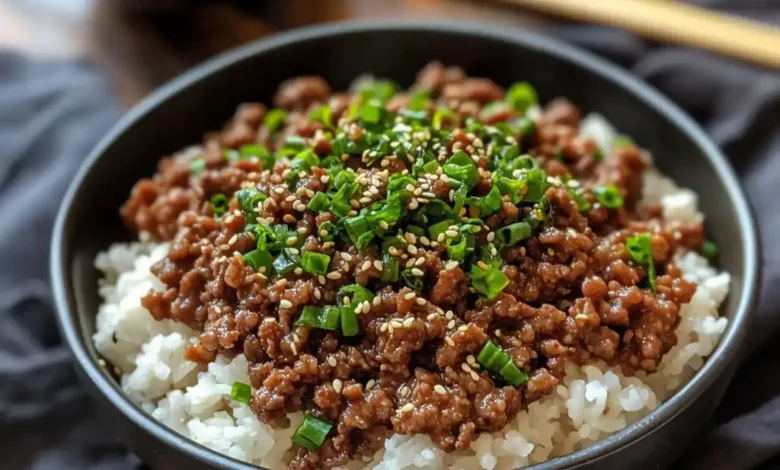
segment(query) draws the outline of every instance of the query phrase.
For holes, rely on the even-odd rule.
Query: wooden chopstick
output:
[[[536,10],[553,15],[581,21],[619,27],[659,41],[696,47],[773,68],[780,68],[780,28],[765,24],[685,4],[678,1],[640,0],[493,0],[499,2]]]

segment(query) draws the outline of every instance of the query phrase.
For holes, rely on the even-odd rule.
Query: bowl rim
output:
[[[729,365],[739,351],[751,320],[760,284],[759,240],[752,210],[727,159],[699,125],[667,97],[624,69],[590,52],[538,32],[472,21],[448,20],[389,20],[344,21],[296,29],[254,41],[216,56],[192,68],[163,85],[130,110],[100,141],[85,160],[70,185],[58,211],[53,234],[50,255],[50,272],[60,332],[83,372],[106,399],[137,427],[161,441],[203,463],[236,470],[252,470],[260,467],[233,459],[203,446],[158,422],[128,398],[92,357],[80,335],[75,303],[69,289],[70,277],[65,230],[70,218],[72,203],[93,166],[117,137],[176,94],[215,72],[258,54],[298,42],[334,36],[376,31],[440,32],[487,38],[534,50],[580,67],[628,91],[673,124],[701,149],[722,182],[737,213],[740,237],[744,250],[744,281],[740,299],[734,315],[716,348],[699,371],[678,391],[647,416],[589,447],[528,467],[537,470],[573,468],[602,459],[658,431],[695,401]]]

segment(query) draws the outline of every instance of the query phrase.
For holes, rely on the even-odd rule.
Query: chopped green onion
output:
[[[243,254],[243,260],[256,271],[266,275],[272,272],[274,264],[274,258],[264,249],[259,249],[259,248]]]
[[[282,109],[274,109],[269,111],[266,115],[264,119],[264,125],[269,133],[273,133],[280,129],[284,123],[287,117],[287,112]]]
[[[334,306],[330,306],[323,308],[307,305],[303,309],[294,325],[298,326],[338,331],[340,327],[340,309]]]
[[[451,178],[456,180],[464,184],[469,188],[473,187],[477,183],[479,176],[476,165],[472,159],[463,151],[458,151],[447,161],[443,167],[443,171]]]
[[[427,102],[430,98],[430,94],[424,90],[414,92],[409,99],[409,109],[414,110],[419,110],[424,109]]]
[[[526,137],[531,135],[535,133],[536,129],[536,122],[532,119],[528,117],[525,117],[520,120],[519,127],[520,133],[522,137]]]
[[[522,221],[524,222],[519,222],[503,227],[495,232],[498,239],[506,246],[512,246],[525,239],[529,238],[532,233],[532,228],[528,222]]]
[[[311,451],[316,451],[322,445],[333,426],[330,422],[317,418],[307,413],[302,422],[293,435],[292,440],[295,444],[302,446]]]
[[[239,150],[240,158],[256,158],[260,161],[262,170],[272,170],[275,160],[273,155],[265,146],[257,144],[243,145]]]
[[[489,300],[494,298],[503,291],[503,290],[509,283],[508,278],[498,269],[494,266],[488,265],[486,270],[482,268],[477,264],[473,264],[471,270],[471,275],[472,285],[476,291],[483,295]]]
[[[418,292],[422,290],[424,284],[422,278],[417,276],[413,273],[411,269],[404,269],[401,273],[401,277],[405,284],[412,289]]]
[[[632,146],[634,145],[633,139],[629,136],[625,135],[618,135],[613,139],[612,146],[614,148],[620,148]]]
[[[250,385],[240,382],[234,382],[231,389],[231,398],[236,401],[246,404],[250,403],[252,395],[252,391]]]
[[[610,209],[616,209],[623,206],[624,202],[623,196],[618,188],[611,184],[599,186],[592,190],[598,202]]]
[[[229,207],[229,200],[227,196],[223,194],[219,193],[214,195],[210,198],[210,202],[212,210],[216,216],[221,216],[226,213]]]
[[[337,302],[341,307],[341,322],[342,334],[345,336],[356,336],[359,332],[359,323],[356,312],[357,307],[366,301],[370,304],[374,297],[373,293],[364,287],[358,284],[350,284],[339,289],[337,293]],[[349,300],[349,305],[344,301],[345,297]]]
[[[394,282],[398,281],[399,275],[399,270],[400,264],[398,259],[386,253],[384,256],[383,261],[382,279],[386,282]]]
[[[325,254],[308,251],[303,253],[301,260],[301,266],[303,270],[309,273],[317,275],[323,275],[327,273],[329,262],[330,264],[331,257]]]
[[[258,205],[267,198],[263,193],[255,189],[243,188],[235,193],[236,199],[243,211],[248,214],[255,214],[258,209]]]
[[[288,273],[295,269],[298,265],[300,261],[300,257],[289,249],[283,249],[281,253],[275,260],[273,264],[275,270],[279,275],[283,275]]]
[[[370,101],[363,106],[360,112],[360,119],[365,123],[375,124],[381,121],[384,109],[381,103],[377,101]]]
[[[635,262],[641,265],[645,265],[647,269],[648,282],[652,290],[656,291],[656,279],[655,264],[652,251],[651,233],[642,233],[626,238],[625,245],[630,255]]]
[[[316,212],[322,212],[326,210],[329,204],[329,200],[327,194],[321,192],[317,192],[311,199],[307,205],[307,209]]]
[[[428,230],[430,237],[430,239],[434,241],[438,241],[440,235],[445,233],[449,228],[452,224],[452,221],[448,220],[444,220],[429,226]]]
[[[446,119],[451,119],[456,117],[454,112],[448,108],[438,108],[434,114],[432,120],[432,127],[438,130],[442,128],[442,122]]]
[[[232,160],[236,160],[240,158],[240,154],[237,150],[233,149],[224,149],[222,152],[223,158],[228,161]]]
[[[505,99],[512,108],[519,113],[524,114],[527,110],[529,108],[538,102],[537,94],[534,88],[527,82],[519,82],[514,84],[507,90]]]
[[[703,243],[701,249],[701,253],[710,263],[714,263],[717,259],[718,255],[718,250],[717,245],[712,241],[708,240]]]
[[[309,120],[314,122],[318,122],[322,123],[325,127],[332,127],[332,115],[330,107],[326,105],[323,105],[316,108],[309,113]]]
[[[396,94],[397,86],[394,82],[387,80],[372,80],[360,86],[359,93],[363,101],[377,100],[381,103],[385,103]]]
[[[190,161],[190,171],[192,176],[197,176],[201,174],[205,169],[205,160],[201,157],[197,157]]]
[[[360,215],[352,217],[344,218],[342,222],[351,242],[356,244],[360,236],[368,232],[369,228],[368,221],[364,215]]]
[[[603,153],[601,149],[597,147],[594,151],[592,155],[592,157],[595,162],[601,162],[603,159]]]
[[[521,385],[529,380],[528,376],[515,365],[510,355],[497,346],[490,339],[482,348],[477,357],[477,361],[489,371],[499,376],[505,381],[511,385],[516,387]]]

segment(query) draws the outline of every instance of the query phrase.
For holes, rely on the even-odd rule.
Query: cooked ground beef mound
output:
[[[199,343],[188,348],[188,359],[206,364],[219,354],[247,356],[253,392],[250,405],[260,420],[274,424],[292,412],[304,410],[335,425],[317,452],[300,447],[290,467],[297,469],[330,468],[356,458],[370,458],[391,433],[426,433],[447,452],[467,448],[479,433],[500,431],[526,403],[550,393],[563,377],[565,364],[602,360],[631,372],[653,371],[674,343],[680,305],[691,300],[696,285],[683,279],[671,259],[679,250],[698,249],[703,241],[703,226],[665,223],[657,206],[640,204],[643,172],[651,166],[650,160],[630,142],[602,152],[591,139],[579,135],[580,110],[560,97],[534,114],[506,97],[507,90],[488,79],[470,78],[460,69],[432,63],[422,70],[410,92],[396,92],[388,82],[373,82],[352,93],[333,92],[321,77],[300,77],[283,83],[274,100],[276,111],[255,103],[242,104],[223,131],[207,135],[200,146],[163,159],[154,177],[137,182],[121,213],[131,228],[171,244],[167,257],[151,268],[168,289],[149,293],[142,301],[156,319],[170,318],[202,331]],[[243,256],[258,247],[258,226],[286,226],[292,254],[315,252],[330,256],[326,274],[312,274],[297,267],[283,275],[252,267]],[[336,292],[351,283],[366,287],[375,297],[358,308],[359,335],[346,337],[341,331],[295,326],[303,307],[343,305]],[[529,186],[502,188],[494,208],[479,208],[498,181],[497,158],[510,146],[543,172],[542,198],[531,199]],[[408,182],[402,189],[403,215],[367,228],[375,234],[368,244],[345,235],[342,221],[390,198],[389,185],[407,174]],[[474,164],[476,178],[450,227],[435,239],[409,227],[444,217],[441,200],[449,207],[457,204],[456,190],[465,184],[448,173],[445,163],[457,152],[464,152]],[[511,386],[474,360],[488,340],[500,347],[529,379],[519,387]],[[491,299],[475,286],[473,266],[492,253],[507,285]],[[357,188],[347,197],[348,215],[327,207],[312,211],[306,206],[319,192],[335,199],[337,173],[347,171]],[[501,227],[536,218],[532,235],[501,245],[496,235]],[[649,234],[653,262],[638,263],[626,247],[626,240],[639,234]],[[622,204],[612,209],[599,202],[596,191],[612,184],[622,198]],[[235,193],[243,188],[263,194],[256,207],[243,208]],[[455,249],[465,223],[476,225],[464,258]],[[295,165],[304,149],[323,163]],[[372,132],[396,136],[389,143],[370,139]],[[403,275],[394,277],[386,265],[398,262]],[[376,102],[380,121],[389,119],[388,129],[377,131]],[[261,144],[271,151],[246,157]],[[505,169],[517,182],[527,174]],[[389,236],[397,243],[382,247]],[[213,197],[228,199],[221,207]]]

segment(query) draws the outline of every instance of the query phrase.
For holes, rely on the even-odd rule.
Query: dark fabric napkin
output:
[[[48,470],[126,470],[143,468],[141,463],[120,444],[99,417],[77,383],[68,352],[58,339],[48,284],[48,249],[54,214],[69,181],[91,148],[122,113],[101,74],[87,63],[33,60],[11,53],[0,53],[0,221],[0,341],[0,468]],[[780,289],[774,288],[780,280],[780,248],[771,234],[780,233],[780,205],[775,202],[776,188],[780,187],[780,74],[690,49],[658,46],[620,31],[584,26],[566,26],[551,33],[617,61],[664,92],[698,120],[732,159],[758,215],[765,252],[764,286],[759,309],[759,319],[752,334],[753,355],[745,361],[713,421],[701,436],[691,436],[691,449],[675,467],[684,469],[731,470],[780,467],[780,377],[773,362],[780,350],[773,340],[780,322]],[[732,1],[732,12],[780,23],[780,4],[767,0]],[[708,5],[726,9],[727,2],[712,1]]]

